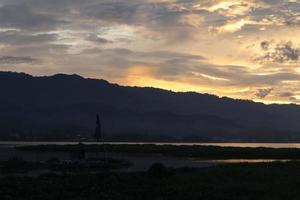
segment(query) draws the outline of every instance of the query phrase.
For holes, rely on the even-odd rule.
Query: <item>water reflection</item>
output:
[[[243,163],[247,162],[251,163],[264,162],[269,162],[276,161],[272,159],[238,159],[216,160],[201,160],[193,158],[179,158],[168,156],[148,154],[137,154],[115,153],[109,153],[108,156],[117,159],[124,159],[130,161],[133,165],[124,171],[144,171],[148,169],[152,164],[158,162],[163,164],[168,167],[178,168],[181,167],[194,167],[198,168],[211,166],[224,163]],[[15,146],[24,145],[52,144],[76,144],[76,142],[61,142],[57,143],[51,142],[0,142],[0,160],[6,160],[12,157],[18,157],[28,161],[44,161],[48,160],[52,158],[57,158],[63,160],[69,159],[69,152],[53,152],[49,151],[45,152],[36,151],[22,151],[14,148]],[[278,143],[274,144],[258,143],[215,143],[189,143],[189,145],[211,145],[220,146],[257,147],[261,146],[266,147],[273,147],[277,148],[282,147],[294,147],[299,148],[300,144],[297,143],[293,144],[282,144]],[[87,152],[87,158],[93,158],[101,156],[99,153]],[[187,143],[173,143],[171,144],[180,145]],[[289,161],[287,160],[276,160],[277,161]],[[164,143],[159,143],[160,146]]]

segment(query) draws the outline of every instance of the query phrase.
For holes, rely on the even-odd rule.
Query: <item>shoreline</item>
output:
[[[102,144],[113,145],[163,145],[186,146],[192,146],[196,145],[207,146],[232,147],[241,147],[245,148],[250,147],[276,148],[300,148],[300,142],[113,142],[107,141],[103,142],[85,141],[0,141],[0,146],[3,145],[27,146],[42,145],[73,145],[81,143],[84,144],[88,145],[92,145],[96,144],[98,145]]]

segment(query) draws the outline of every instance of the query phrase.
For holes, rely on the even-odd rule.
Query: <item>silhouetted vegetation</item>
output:
[[[66,174],[62,175],[46,174],[36,178],[32,177],[26,177],[12,176],[0,178],[0,194],[1,200],[19,199],[26,200],[41,200],[45,199],[70,200],[95,199],[108,200],[162,200],[183,200],[185,199],[192,200],[267,200],[300,199],[300,162],[277,163],[245,164],[238,164],[222,165],[208,168],[198,169],[170,169],[157,165],[147,172],[132,173],[78,174]],[[168,175],[153,175],[154,168],[160,172],[162,168],[164,174],[168,171]]]
[[[171,175],[170,169],[169,171],[163,164],[159,163],[155,163],[151,165],[148,171],[148,175],[156,177],[162,177]]]
[[[107,152],[124,153],[137,153],[156,154],[160,154],[169,156],[184,157],[192,157],[200,159],[300,159],[300,149],[292,148],[266,148],[260,147],[256,148],[244,147],[229,147],[207,146],[200,146],[196,145],[192,146],[188,145],[179,145],[181,146],[171,145],[137,144],[105,144],[105,148]],[[30,151],[72,151],[77,149],[82,148],[86,151],[96,151],[100,152],[104,150],[102,145],[89,145],[43,145],[29,146],[17,147],[18,149]]]

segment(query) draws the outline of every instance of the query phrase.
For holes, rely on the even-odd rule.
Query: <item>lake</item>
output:
[[[120,159],[124,159],[129,161],[133,163],[133,165],[123,171],[144,171],[148,169],[152,164],[158,162],[163,164],[168,167],[172,167],[176,168],[183,167],[196,167],[198,168],[211,166],[224,163],[230,163],[253,162],[270,162],[275,160],[255,159],[249,160],[241,159],[219,160],[200,160],[188,158],[180,158],[160,155],[142,154],[109,153],[108,156],[113,158]],[[12,157],[19,157],[25,160],[34,161],[43,161],[48,160],[54,157],[61,159],[69,159],[69,152],[45,152],[23,151],[13,148],[17,146],[32,145],[38,145],[55,144],[59,145],[70,144],[76,144],[79,142],[29,142],[17,141],[19,142],[11,141],[0,141],[0,160],[6,160]],[[260,147],[283,148],[300,148],[300,143],[109,143],[112,144],[142,144],[173,145],[207,145],[227,147]],[[87,153],[87,157],[98,157],[103,155],[94,153]],[[92,142],[82,142],[85,144],[96,144],[98,143]]]

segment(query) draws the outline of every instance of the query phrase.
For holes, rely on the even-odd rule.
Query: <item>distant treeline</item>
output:
[[[27,146],[17,147],[18,149],[30,151],[69,151],[78,150],[93,151],[97,151],[101,152],[105,149],[107,152],[124,153],[137,153],[154,154],[158,154],[170,156],[183,157],[192,157],[200,159],[300,159],[300,149],[292,148],[267,148],[259,147],[255,148],[245,147],[220,147],[216,146],[182,145],[179,146],[175,145],[165,145],[143,144],[105,144],[105,148],[103,148],[103,145],[91,144],[80,144],[76,145],[41,145]]]

